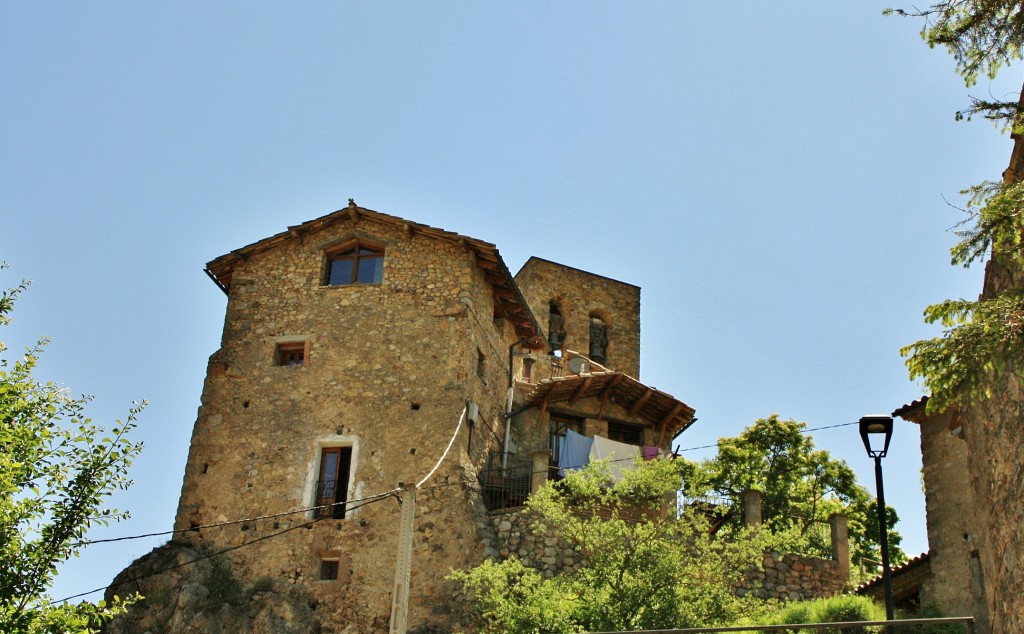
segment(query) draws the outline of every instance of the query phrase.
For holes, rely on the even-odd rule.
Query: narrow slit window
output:
[[[549,307],[548,339],[550,347],[554,350],[560,350],[565,339],[566,333],[564,327],[564,321],[559,304],[551,300]]]
[[[590,324],[589,357],[593,360],[604,364],[607,360],[607,348],[608,340],[606,323],[599,316],[591,315]]]

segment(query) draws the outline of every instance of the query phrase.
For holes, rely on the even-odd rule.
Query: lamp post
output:
[[[868,454],[874,461],[877,496],[877,509],[880,531],[880,541],[883,572],[883,581],[887,620],[894,620],[894,611],[891,570],[889,560],[886,515],[881,458],[886,456],[893,430],[893,420],[890,416],[880,415],[869,415],[861,418],[859,422],[859,431]]]

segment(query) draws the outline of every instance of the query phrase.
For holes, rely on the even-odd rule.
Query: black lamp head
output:
[[[859,422],[859,431],[868,454],[871,458],[881,458],[886,456],[893,430],[893,418],[885,415],[869,415],[861,418]],[[879,450],[878,444],[882,445]]]

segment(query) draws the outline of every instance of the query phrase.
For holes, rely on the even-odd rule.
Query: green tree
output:
[[[681,460],[658,460],[638,463],[636,470],[627,470],[622,480],[612,483],[606,463],[595,463],[582,470],[570,473],[560,483],[550,483],[529,499],[528,506],[539,518],[536,528],[566,540],[581,555],[581,569],[546,578],[512,558],[501,563],[488,562],[470,571],[457,571],[452,574],[474,597],[474,608],[485,633],[569,632],[650,629],[723,625],[767,609],[762,601],[734,596],[733,586],[750,566],[759,564],[766,545],[764,534],[745,533],[728,540],[711,538],[703,515],[676,515],[674,501],[686,463]]]
[[[115,490],[128,487],[127,469],[142,444],[129,441],[126,435],[134,426],[139,407],[133,407],[125,421],[113,424],[109,437],[83,413],[88,399],[71,397],[66,389],[52,383],[38,382],[31,376],[46,340],[41,340],[17,359],[0,358],[0,631],[10,634],[63,632],[92,632],[135,598],[112,603],[54,603],[47,593],[58,565],[79,552],[88,528],[126,517],[127,513],[103,507],[104,500]],[[28,284],[24,282],[16,288],[0,292],[0,326],[9,325],[14,302]],[[0,342],[0,355],[7,350]]]
[[[977,300],[949,300],[927,307],[925,314],[927,323],[939,323],[946,329],[941,336],[916,342],[901,349],[912,378],[920,378],[932,394],[927,406],[930,412],[942,411],[953,404],[966,404],[992,396],[993,387],[1007,368],[1024,354],[1024,294],[1012,285]],[[967,266],[986,257],[991,249],[999,265],[1009,270],[1024,270],[1024,183],[994,183],[988,182],[964,191],[969,197],[967,211],[970,215],[958,232],[960,240],[951,250],[953,264]]]
[[[1024,6],[1014,0],[943,0],[923,9],[887,9],[886,13],[925,19],[920,35],[930,47],[945,47],[954,58],[957,70],[968,87],[973,86],[982,75],[993,79],[1003,67],[1021,59],[1024,40]],[[972,98],[972,107],[957,113],[957,119],[970,118],[974,113],[1004,123],[1006,127],[1020,131],[1023,122],[1020,102]]]
[[[811,437],[803,432],[807,424],[791,420],[782,420],[776,413],[765,419],[760,419],[737,436],[719,439],[717,456],[696,465],[687,478],[685,494],[688,498],[697,499],[710,496],[729,498],[728,513],[724,519],[724,530],[734,532],[742,530],[743,524],[741,494],[748,489],[762,493],[762,521],[781,541],[780,546],[823,557],[830,556],[831,544],[823,523],[834,513],[847,515],[852,555],[855,561],[866,558],[876,561],[880,559],[880,532],[874,498],[857,481],[854,472],[844,461],[833,458],[827,451],[816,449]],[[899,549],[900,535],[891,529],[898,520],[895,510],[887,506],[890,554],[894,561],[905,560],[905,554]]]

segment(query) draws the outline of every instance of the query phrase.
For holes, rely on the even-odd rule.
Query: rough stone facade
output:
[[[831,560],[789,553],[767,552],[763,558],[761,567],[748,571],[743,582],[733,588],[738,596],[753,595],[763,599],[802,600],[834,596],[849,588],[849,567],[845,520],[833,524],[833,532],[841,531],[836,537],[843,542],[833,547],[837,552]],[[491,513],[500,558],[505,559],[512,557],[550,577],[564,572],[578,570],[582,562],[580,556],[566,541],[551,534],[536,531],[532,525],[538,518],[525,508]]]
[[[558,306],[565,335],[560,339],[561,349],[574,351],[590,356],[591,330],[591,317],[601,318],[606,327],[606,360],[598,362],[607,368],[616,370],[640,379],[640,287],[562,265],[532,256],[516,275],[516,281],[523,290],[524,297],[543,328],[551,336],[551,304]]]
[[[562,539],[552,534],[536,531],[532,526],[537,517],[524,509],[496,512],[491,515],[497,539],[500,559],[517,558],[526,566],[538,570],[547,578],[563,572],[578,570],[581,562],[579,555],[572,546]]]
[[[991,397],[962,405],[960,409],[968,451],[968,473],[972,492],[977,502],[977,521],[984,535],[984,549],[980,552],[991,630],[995,634],[1024,632],[1024,569],[1024,505],[1020,501],[1021,484],[1024,480],[1024,462],[1020,449],[1024,444],[1024,380],[1024,367],[1019,359],[1010,359],[1002,369],[1000,379],[989,377],[986,387]],[[1019,293],[1024,290],[1024,270],[1011,254],[994,252],[986,267],[982,299],[991,299],[1005,293]],[[1002,177],[1008,184],[1024,181],[1024,136],[1017,134],[1009,165]]]
[[[988,618],[980,556],[984,549],[984,531],[978,520],[980,510],[966,480],[968,469],[968,447],[963,438],[963,424],[957,411],[950,411],[930,416],[925,414],[925,401],[919,401],[893,413],[919,425],[920,431],[929,546],[929,573],[921,587],[921,605],[937,607],[948,616],[975,616],[976,630],[981,634],[988,632]]]
[[[443,452],[467,398],[479,404],[483,417],[498,418],[502,409],[501,394],[486,387],[504,382],[501,360],[513,334],[494,320],[492,295],[469,249],[461,243],[413,233],[369,215],[342,220],[234,263],[222,348],[213,355],[193,438],[175,528],[184,529],[313,506],[320,447],[335,445],[352,448],[348,498],[356,500],[386,492],[426,474]],[[315,598],[326,621],[346,624],[351,631],[373,631],[389,618],[392,574],[380,561],[392,559],[397,539],[397,503],[387,499],[349,510],[344,520],[327,519],[231,553],[231,561],[241,579],[266,577],[289,584],[302,583]],[[478,562],[484,554],[484,539],[476,530],[472,501],[460,492],[462,478],[449,460],[429,484],[453,487],[439,503],[433,490],[420,497],[420,511],[444,531],[420,530],[415,556],[422,565],[410,611],[414,621],[426,622],[447,608],[452,588],[442,579],[449,569]],[[386,246],[382,284],[323,285],[324,250],[355,238]],[[235,546],[311,520],[312,513],[200,530],[191,540],[216,548]],[[308,341],[309,355],[302,366],[288,367],[274,364],[275,343],[298,338]],[[319,581],[321,561],[339,562],[338,580]]]
[[[417,492],[408,623],[410,628],[457,628],[462,616],[461,595],[446,576],[452,568],[468,568],[499,554],[495,527],[486,512],[484,489],[506,493],[521,478],[505,468],[487,471],[497,463],[527,464],[527,494],[549,476],[551,411],[571,412],[586,420],[587,433],[608,432],[610,422],[636,434],[635,441],[667,448],[673,436],[693,422],[693,408],[639,382],[639,288],[545,261],[528,265],[517,282],[492,244],[362,208],[351,205],[210,261],[206,270],[229,297],[220,349],[210,357],[175,523],[174,557],[214,552],[242,595],[275,607],[230,616],[213,609],[205,611],[207,631],[270,631],[259,620],[292,610],[308,628],[295,631],[376,633],[389,631],[401,506],[394,492],[399,483],[419,483],[444,453],[465,409],[478,416],[465,418],[447,456]],[[574,338],[595,310],[607,325],[609,362],[630,370],[631,377],[573,355],[548,357],[546,335],[524,297],[562,298]],[[187,613],[201,590],[188,575],[155,591],[169,596],[163,605],[142,603],[108,629],[119,634],[142,634],[174,605]],[[323,501],[322,479],[331,455],[340,458],[336,470],[344,511],[320,517],[312,508]],[[147,557],[121,574],[109,592],[152,591],[158,575],[137,578],[154,564]],[[358,257],[366,267],[351,283],[331,283],[332,261]]]
[[[762,560],[762,568],[748,572],[745,583],[735,589],[738,596],[745,596],[751,594],[763,599],[802,600],[830,597],[842,592],[849,587],[849,569],[843,567],[840,561],[822,559],[795,554],[782,554],[774,551],[765,554]]]

